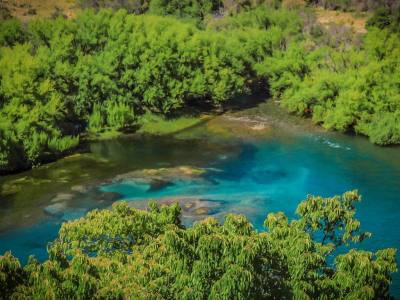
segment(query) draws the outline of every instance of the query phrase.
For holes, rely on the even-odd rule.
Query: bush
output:
[[[371,235],[360,230],[360,222],[354,218],[355,210],[354,206],[360,199],[356,190],[331,198],[310,196],[297,207],[298,217],[291,221],[282,213],[270,213],[265,220],[266,231],[258,232],[244,216],[228,214],[222,224],[212,217],[196,223],[191,228],[183,228],[180,219],[180,208],[177,204],[159,207],[153,202],[147,212],[131,208],[125,203],[115,203],[111,209],[90,211],[86,217],[65,223],[61,227],[58,238],[48,247],[49,259],[41,264],[32,258],[24,268],[10,254],[0,257],[0,278],[2,297],[72,299],[78,298],[93,299],[127,298],[144,299],[294,299],[348,299],[352,297],[359,299],[390,299],[389,289],[392,273],[396,271],[395,249],[385,249],[372,252],[349,248],[351,243],[360,243]]]
[[[101,131],[106,123],[103,114],[101,106],[97,105],[95,105],[92,113],[89,118],[88,127],[89,131],[93,132],[97,132]]]
[[[53,152],[58,153],[64,153],[75,148],[79,145],[79,136],[65,136],[63,137],[55,137],[49,140],[48,145],[49,149]]]
[[[2,21],[0,21],[0,46],[5,46],[10,47],[18,43],[20,43],[24,42],[25,38],[25,33],[19,20],[13,18]]]
[[[131,106],[125,103],[121,102],[113,103],[115,102],[108,102],[106,107],[107,117],[107,124],[112,128],[119,130],[128,128],[132,126],[135,122],[135,117],[134,112]]]

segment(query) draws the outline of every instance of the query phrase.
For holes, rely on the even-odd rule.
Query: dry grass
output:
[[[10,11],[12,16],[19,18],[21,21],[26,22],[33,18],[37,16],[44,17],[51,17],[58,7],[67,18],[73,18],[76,14],[78,9],[75,0],[0,0]]]
[[[342,25],[351,27],[356,33],[367,33],[366,26],[367,16],[356,17],[351,13],[347,12],[343,12],[319,8],[316,9],[317,21],[322,25],[328,26],[333,23],[334,24]]]

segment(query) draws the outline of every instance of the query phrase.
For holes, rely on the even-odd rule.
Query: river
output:
[[[27,261],[28,255],[33,254],[41,260],[46,258],[46,244],[55,238],[61,222],[82,216],[91,209],[109,207],[113,201],[124,199],[139,207],[148,199],[167,201],[174,199],[190,203],[194,207],[183,219],[186,225],[209,214],[221,219],[227,212],[244,213],[258,229],[262,229],[262,224],[268,212],[283,211],[290,217],[295,217],[295,210],[299,202],[309,194],[330,196],[357,188],[362,196],[362,201],[357,208],[357,218],[361,221],[362,229],[373,233],[372,237],[358,246],[363,249],[374,250],[386,247],[400,248],[400,234],[398,224],[400,216],[400,147],[376,147],[361,137],[353,137],[324,131],[290,117],[284,120],[272,110],[276,119],[265,117],[272,108],[266,107],[244,115],[240,113],[219,117],[220,123],[209,122],[175,135],[161,137],[132,135],[117,139],[92,143],[88,145],[87,151],[29,171],[0,178],[1,193],[0,210],[0,253],[9,250],[23,262]],[[145,181],[131,180],[120,175],[136,170],[151,169],[171,169],[184,166],[199,168],[204,171],[198,179],[172,178],[153,186]],[[400,298],[400,276],[395,273],[392,293]]]

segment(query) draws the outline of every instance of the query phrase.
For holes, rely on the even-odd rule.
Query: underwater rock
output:
[[[194,215],[208,215],[209,211],[209,208],[205,207],[201,207],[194,209],[193,212]]]
[[[131,180],[140,183],[146,184],[153,185],[157,188],[158,183],[170,184],[174,181],[178,180],[185,181],[191,180],[198,179],[205,173],[204,169],[197,168],[189,166],[181,166],[177,167],[166,168],[150,169],[146,169],[138,170],[116,176],[113,181]]]
[[[161,190],[169,186],[173,186],[174,184],[174,183],[170,181],[160,180],[156,179],[158,180],[155,180],[151,181],[150,186],[148,190],[148,192],[152,192]]]
[[[80,193],[84,193],[88,192],[89,188],[89,187],[82,185],[76,185],[71,187],[71,191],[77,192]]]
[[[43,209],[45,213],[51,216],[58,217],[62,216],[63,215],[65,210],[67,207],[67,203],[65,202],[57,202],[57,203],[47,206]]]
[[[4,195],[9,195],[17,193],[22,191],[26,185],[40,185],[44,184],[49,183],[52,181],[48,179],[42,179],[29,176],[24,176],[22,177],[8,181],[2,184],[1,189],[1,194]]]
[[[10,183],[6,183],[2,185],[1,190],[1,194],[4,195],[11,195],[20,192],[22,190],[22,186],[15,184]]]
[[[183,208],[184,210],[188,210],[194,207],[195,205],[195,203],[191,202],[187,202],[183,204]]]
[[[116,192],[102,192],[97,195],[96,199],[100,201],[110,201],[108,202],[114,201],[120,198],[121,198],[122,195]]]
[[[74,196],[74,194],[64,193],[59,193],[50,201],[53,202],[57,202],[71,200]]]

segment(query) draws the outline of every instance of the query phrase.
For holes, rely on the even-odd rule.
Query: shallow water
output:
[[[294,217],[294,212],[299,202],[309,194],[328,196],[342,193],[347,190],[358,189],[364,198],[356,212],[363,229],[373,233],[372,238],[360,245],[362,249],[375,250],[385,247],[400,247],[400,235],[397,225],[400,215],[400,147],[383,148],[372,145],[366,139],[316,131],[290,130],[286,128],[273,128],[261,138],[236,139],[232,137],[221,138],[208,134],[206,126],[201,126],[180,138],[166,137],[127,137],[117,140],[93,143],[88,153],[63,160],[23,174],[0,178],[3,199],[0,203],[0,253],[9,250],[25,262],[29,254],[34,254],[40,259],[46,259],[46,244],[56,236],[61,222],[81,216],[94,207],[108,207],[114,200],[123,199],[137,203],[145,199],[164,199],[190,197],[206,203],[209,207],[207,214],[220,218],[227,212],[244,213],[259,230],[268,212],[284,211],[289,217]],[[188,165],[204,168],[205,172],[199,180],[173,180],[167,184],[152,189],[149,184],[128,179],[115,181],[115,176],[137,169],[170,167]],[[56,203],[62,203],[61,210],[51,214],[43,212],[45,208]],[[397,273],[394,277],[393,294],[400,297],[400,278]],[[183,221],[189,226],[193,219],[187,218]]]

